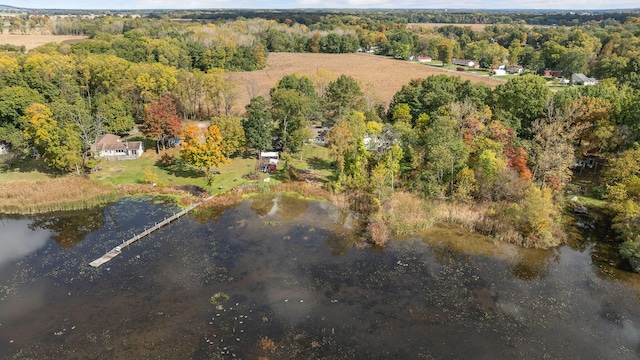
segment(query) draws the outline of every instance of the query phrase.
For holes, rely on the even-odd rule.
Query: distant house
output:
[[[275,173],[277,170],[277,166],[279,162],[279,152],[260,152],[260,157],[258,167],[260,172],[271,173]]]
[[[562,73],[561,71],[553,70],[544,70],[543,75],[545,77],[562,78]]]
[[[431,60],[433,59],[429,56],[418,56],[417,62],[418,61],[420,63],[425,63],[433,61]]]
[[[472,67],[475,65],[475,62],[471,60],[461,59],[452,59],[451,63],[455,65],[459,65],[463,66]]]
[[[505,69],[507,73],[512,74],[518,74],[518,75],[523,73],[524,69],[522,66],[516,65],[507,65]]]
[[[0,155],[3,155],[8,153],[9,151],[9,144],[2,140],[0,140]]]
[[[111,161],[138,159],[144,152],[142,141],[122,141],[119,136],[111,134],[107,134],[98,138],[91,148],[96,157],[100,158],[104,158]]]
[[[590,78],[581,73],[575,73],[577,74],[572,74],[571,78],[571,82],[574,84],[579,85],[594,85],[598,83],[598,80],[594,79],[595,78]]]
[[[505,75],[506,75],[506,71],[503,69],[495,69],[491,71],[491,74],[496,76]]]

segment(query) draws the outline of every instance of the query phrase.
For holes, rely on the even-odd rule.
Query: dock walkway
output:
[[[194,204],[187,208],[156,224],[152,227],[134,236],[106,253],[101,257],[91,262],[90,265],[96,268],[116,257],[120,255],[122,250],[144,237],[156,231],[175,220],[176,220],[183,216],[201,204],[213,198],[215,196],[210,196],[201,202]]]

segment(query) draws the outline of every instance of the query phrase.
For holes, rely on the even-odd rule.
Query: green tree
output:
[[[95,111],[96,117],[101,117],[104,121],[104,128],[106,132],[121,135],[128,134],[134,127],[135,123],[130,111],[130,107],[123,100],[118,98],[115,94],[112,93],[96,97],[94,102],[95,106]]]
[[[274,126],[269,109],[268,110],[269,104],[262,96],[258,96],[251,99],[249,104],[245,108],[247,112],[247,117],[242,123],[246,139],[246,145],[259,151],[264,151],[272,148],[272,133]]]
[[[292,135],[296,130],[306,127],[308,121],[306,117],[310,109],[310,104],[307,96],[296,90],[284,89],[277,89],[271,93],[272,115],[278,125],[276,129],[276,135],[282,140],[283,146],[283,150],[298,150],[291,147],[292,143]]]
[[[564,77],[569,77],[575,73],[582,73],[585,71],[587,64],[587,59],[588,55],[583,49],[577,48],[573,48],[575,49],[570,49],[563,53],[558,60],[557,69],[561,71]]]
[[[211,119],[211,124],[217,126],[222,136],[221,149],[223,155],[227,158],[237,154],[245,148],[246,141],[241,119],[237,117],[225,116],[216,116]]]
[[[515,129],[525,136],[530,136],[531,132],[530,128],[533,121],[544,116],[548,98],[552,95],[549,89],[546,85],[546,81],[542,77],[531,74],[512,78],[505,84],[498,85],[493,92],[495,108],[494,113],[498,109],[509,114],[519,122],[512,124]]]
[[[351,77],[347,76],[343,74],[335,80],[329,83],[325,96],[325,102],[329,112],[333,118],[338,119],[347,114],[352,110],[358,110],[361,106],[363,93],[357,81]]]

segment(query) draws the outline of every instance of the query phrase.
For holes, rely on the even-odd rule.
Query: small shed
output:
[[[279,152],[261,152],[260,154],[259,163],[258,167],[259,171],[267,173],[273,173],[277,170],[277,166],[279,162]]]

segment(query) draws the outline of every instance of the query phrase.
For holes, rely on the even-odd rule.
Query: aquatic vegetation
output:
[[[79,210],[93,207],[115,201],[118,197],[115,189],[112,185],[103,184],[78,176],[56,178],[31,182],[12,182],[0,184],[0,213],[17,214],[32,214],[58,211]]]
[[[592,270],[591,252],[564,247],[553,252],[519,248],[468,232],[460,226],[436,226],[417,237],[397,241],[389,234],[384,251],[376,247],[362,247],[360,219],[352,213],[338,211],[326,203],[308,202],[294,221],[287,221],[275,210],[266,218],[279,224],[266,230],[263,219],[251,208],[254,197],[225,212],[217,222],[200,223],[186,216],[125,250],[106,267],[93,269],[87,264],[121,239],[177,210],[174,202],[159,203],[150,197],[126,198],[103,209],[103,225],[66,249],[53,242],[4,268],[0,292],[0,342],[19,344],[0,347],[0,357],[58,358],[81,357],[117,358],[232,358],[257,359],[451,358],[482,351],[490,358],[588,358],[634,357],[639,338],[623,335],[636,332],[640,311],[633,279],[604,277]],[[43,321],[22,321],[36,313]],[[28,304],[31,299],[43,299],[42,303]],[[567,340],[579,346],[566,347]],[[38,341],[43,337],[57,341]]]
[[[210,303],[216,305],[220,305],[226,302],[230,299],[229,295],[226,294],[222,292],[219,292],[211,296],[210,301]]]

